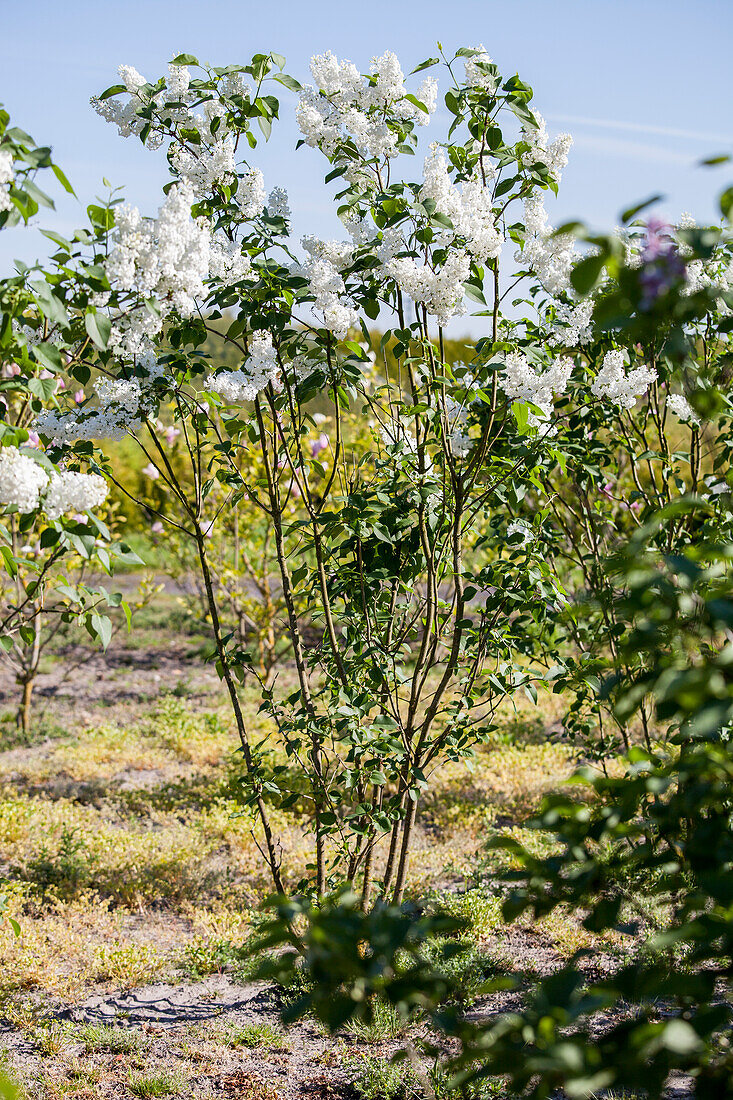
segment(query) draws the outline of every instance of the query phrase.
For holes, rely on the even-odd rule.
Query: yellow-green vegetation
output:
[[[250,947],[270,885],[255,817],[242,798],[242,756],[218,681],[201,661],[196,633],[186,633],[170,593],[159,593],[144,610],[145,682],[133,700],[121,694],[140,668],[125,636],[115,642],[118,659],[93,699],[79,711],[62,700],[40,713],[29,738],[18,737],[9,719],[0,723],[0,855],[8,910],[21,927],[18,936],[8,922],[0,924],[0,1013],[33,1052],[20,1066],[9,1054],[21,1100],[98,1100],[102,1097],[208,1097],[221,1094],[275,1100],[283,1095],[276,1079],[294,1056],[294,1042],[271,1012],[263,1018],[231,1016],[217,1008],[216,985],[211,986],[211,1018],[161,1034],[120,1017],[108,1022],[75,1023],[54,1016],[57,1007],[78,1005],[91,995],[123,998],[153,983],[251,982],[259,962]],[[428,949],[456,984],[464,1008],[475,1004],[487,982],[516,968],[517,961],[505,944],[496,871],[512,864],[506,855],[486,849],[486,841],[497,832],[545,845],[528,824],[545,794],[560,785],[577,764],[573,748],[555,736],[561,711],[556,697],[547,696],[536,706],[522,699],[497,717],[496,728],[472,759],[444,764],[433,774],[418,817],[407,894],[463,922],[454,942],[435,941]],[[330,1089],[330,1073],[343,1082],[345,1065],[356,1095],[410,1097],[422,1086],[411,1068],[390,1067],[388,1054],[366,1060],[355,1052],[395,1050],[419,1033],[388,1006],[378,1005],[371,1025],[351,1025],[335,1043],[316,1029],[306,1070],[314,1092]],[[262,744],[262,769],[288,768],[290,788],[303,792],[285,811],[271,801],[269,814],[282,846],[289,889],[295,889],[309,858],[310,808],[307,785],[260,706],[256,685],[244,684],[241,695],[251,741]],[[564,956],[594,941],[568,914],[555,914],[537,927],[537,942]],[[295,686],[294,672],[287,664],[278,671],[282,687]],[[438,1066],[429,1077],[437,1097],[446,1094]],[[387,855],[384,844],[377,852],[376,875]],[[49,657],[48,676],[60,667]],[[459,939],[469,949],[452,953]]]
[[[94,987],[128,989],[176,972],[195,979],[229,970],[247,973],[247,952],[241,949],[252,929],[253,914],[269,890],[251,812],[239,799],[239,753],[224,709],[200,710],[194,701],[163,694],[126,727],[103,720],[88,729],[71,728],[53,740],[1,753],[0,860],[7,869],[5,891],[22,929],[17,937],[8,925],[0,930],[0,989],[5,1000],[23,991],[75,1000]],[[560,784],[575,765],[569,746],[542,738],[529,702],[520,715],[509,713],[496,736],[469,761],[448,763],[435,774],[419,822],[409,888],[414,895],[439,890],[440,905],[466,921],[478,939],[492,932],[501,923],[499,898],[465,888],[481,866],[483,845],[491,829],[501,828],[525,839],[534,835],[522,825],[538,807],[544,793]],[[306,858],[309,818],[297,803],[290,811],[271,808],[295,880]],[[554,918],[545,932],[568,952],[586,942],[587,935]],[[244,690],[247,723],[254,737],[267,733],[266,720],[256,709],[255,693]],[[272,767],[287,762],[276,737],[265,760]]]

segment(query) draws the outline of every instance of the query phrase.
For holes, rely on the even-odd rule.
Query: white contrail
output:
[[[548,120],[553,122],[592,126],[601,128],[640,132],[699,141],[704,142],[712,142],[729,145],[733,143],[733,135],[712,134],[644,123],[630,122],[560,114],[547,115]]]

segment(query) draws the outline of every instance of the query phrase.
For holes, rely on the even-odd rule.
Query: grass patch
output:
[[[148,1045],[148,1039],[138,1031],[129,1028],[96,1023],[87,1023],[75,1027],[74,1038],[83,1045],[87,1053],[103,1053],[126,1054],[138,1052]]]
[[[404,1034],[410,1026],[412,1021],[406,1020],[395,1007],[385,1002],[375,1001],[373,1008],[373,1018],[369,1024],[359,1021],[352,1021],[345,1030],[351,1036],[357,1041],[367,1043],[379,1043],[394,1039]]]
[[[185,1080],[180,1073],[172,1073],[167,1071],[155,1072],[141,1072],[133,1071],[128,1076],[126,1083],[128,1090],[135,1096],[144,1100],[148,1098],[173,1096],[181,1094],[187,1087]]]
[[[217,1039],[230,1048],[237,1048],[281,1050],[289,1049],[289,1045],[283,1033],[276,1027],[266,1022],[240,1025],[231,1024],[217,1033]]]

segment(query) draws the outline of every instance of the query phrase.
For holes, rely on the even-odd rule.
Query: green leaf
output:
[[[413,75],[421,71],[439,64],[439,59],[431,57],[422,62],[413,69],[409,75]]]
[[[290,90],[296,92],[302,91],[302,85],[294,78],[286,74],[278,73],[274,75],[273,79]]]
[[[43,367],[56,373],[64,368],[59,349],[55,345],[45,342],[41,342],[32,348],[33,355],[37,362]],[[54,391],[56,384],[55,380],[46,380],[52,382],[51,391],[42,395],[45,398],[50,397]]]
[[[101,350],[106,350],[111,332],[111,320],[104,314],[95,311],[85,313],[85,327],[87,332],[97,348]]]
[[[49,320],[66,328],[70,322],[64,305],[54,294],[49,284],[44,281],[31,283],[30,287],[34,294],[36,302],[43,313]]]
[[[31,393],[43,401],[47,401],[52,397],[56,390],[57,380],[53,377],[49,378],[31,378],[28,383],[28,388]]]
[[[123,84],[117,84],[112,86],[111,86],[102,92],[98,97],[100,101],[104,101],[116,95],[121,94],[126,92],[126,86]]]
[[[487,305],[482,287],[479,286],[470,282],[463,283],[466,295],[469,299],[483,305]]]
[[[731,212],[733,209],[733,187],[728,187],[721,195],[719,199],[719,205],[722,215],[729,221],[731,221]]]
[[[634,206],[629,208],[622,212],[621,217],[622,224],[627,224],[633,220],[641,211],[658,202],[663,200],[664,196],[660,194],[656,194]]]
[[[172,64],[177,65],[192,65],[199,66],[199,61],[194,55],[187,53],[182,53],[173,58]]]
[[[68,193],[74,195],[76,198],[74,190],[68,179],[62,170],[57,165],[52,164],[52,170],[57,179]]]
[[[579,294],[584,295],[590,292],[599,282],[608,257],[603,253],[585,257],[573,269],[570,277],[572,286]]]
[[[90,615],[90,624],[93,635],[97,637],[105,650],[109,644],[112,634],[112,621],[106,616],[99,615],[95,612]]]

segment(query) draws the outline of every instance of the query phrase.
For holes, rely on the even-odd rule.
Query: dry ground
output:
[[[388,1085],[377,1077],[389,1054],[405,1040],[388,1012],[373,1030],[330,1039],[309,1021],[284,1033],[278,1023],[278,993],[251,980],[253,962],[245,947],[270,886],[251,830],[252,820],[237,800],[239,757],[221,689],[213,669],[200,659],[207,642],[175,617],[175,598],[164,593],[131,638],[119,633],[107,655],[76,647],[48,658],[37,691],[34,733],[28,743],[19,743],[12,720],[14,685],[6,670],[0,670],[0,865],[9,912],[21,923],[19,937],[5,923],[0,930],[0,1014],[6,1063],[29,1098],[158,1096],[270,1098],[388,1095]],[[496,971],[546,972],[590,939],[569,916],[556,916],[539,926],[504,927],[492,888],[497,863],[485,853],[485,841],[496,829],[531,837],[524,825],[544,795],[570,773],[576,760],[559,733],[557,701],[550,698],[537,709],[528,704],[505,714],[500,732],[471,765],[446,764],[438,774],[420,813],[408,894],[418,898],[433,895],[471,919],[476,946],[466,986]],[[296,814],[275,814],[287,866],[302,867],[306,857],[304,826]],[[607,965],[625,945],[598,942],[595,966]],[[244,700],[251,728],[261,722],[254,693],[245,689]],[[508,1003],[496,998],[477,1007],[488,1012]]]

